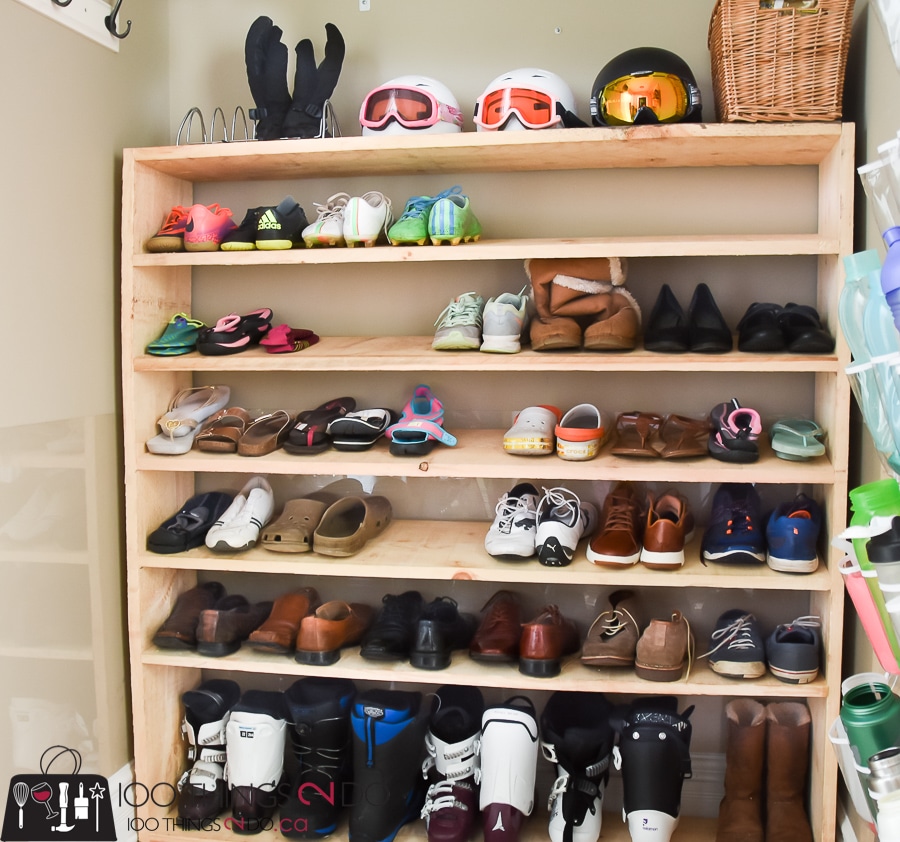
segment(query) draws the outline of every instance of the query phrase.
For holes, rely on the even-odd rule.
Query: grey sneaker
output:
[[[481,344],[484,303],[483,297],[474,292],[467,292],[452,300],[435,321],[436,329],[432,345],[434,350],[478,350]]]
[[[503,293],[496,298],[489,299],[484,308],[483,317],[483,339],[480,350],[485,352],[502,353],[518,353],[521,349],[521,337],[528,323],[528,296],[525,294],[527,287],[523,287],[519,294]]]
[[[804,684],[812,681],[818,676],[820,653],[820,625],[819,618],[815,616],[804,616],[796,619],[791,624],[779,624],[766,641],[766,653],[770,672],[781,681],[794,684]]]

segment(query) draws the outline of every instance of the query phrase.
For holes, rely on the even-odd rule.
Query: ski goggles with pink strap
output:
[[[458,108],[442,103],[429,91],[419,88],[392,85],[376,88],[367,95],[362,104],[359,117],[361,126],[372,129],[380,129],[393,119],[406,128],[425,128],[441,122],[447,122],[462,128],[463,122],[463,114]]]

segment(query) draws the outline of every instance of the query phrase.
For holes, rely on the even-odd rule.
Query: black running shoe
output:
[[[258,250],[283,250],[292,248],[303,244],[302,231],[308,224],[304,209],[289,195],[273,208],[266,208],[259,218],[257,224],[255,244]]]

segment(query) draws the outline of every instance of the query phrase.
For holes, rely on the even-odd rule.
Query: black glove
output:
[[[345,43],[337,27],[329,23],[325,25],[327,39],[323,61],[316,68],[313,45],[309,39],[303,39],[296,46],[297,58],[293,98],[283,126],[283,137],[311,138],[319,135],[325,101],[331,96],[338,82],[345,54]]]
[[[257,121],[256,136],[261,140],[284,138],[283,127],[285,117],[291,105],[291,98],[286,82],[288,53],[286,46],[280,42],[282,31],[269,17],[261,16],[250,27],[245,44],[245,58],[249,85],[256,108],[250,112],[251,118]]]

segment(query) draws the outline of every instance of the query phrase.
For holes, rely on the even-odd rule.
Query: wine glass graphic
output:
[[[31,788],[31,796],[34,801],[38,803],[42,803],[46,806],[48,820],[56,818],[59,814],[53,810],[49,802],[54,792],[49,784],[43,782],[36,785]]]

